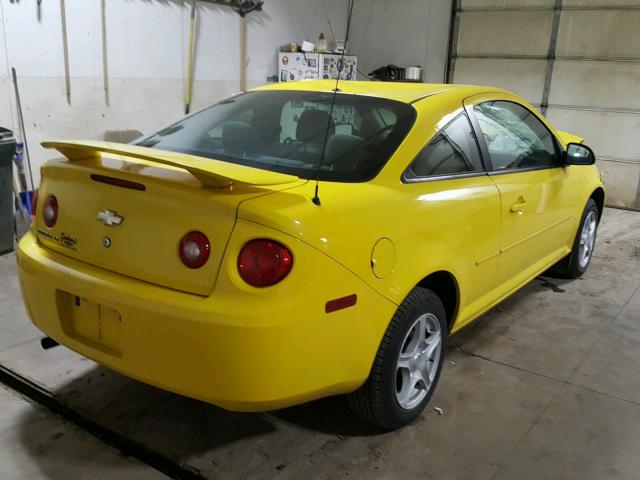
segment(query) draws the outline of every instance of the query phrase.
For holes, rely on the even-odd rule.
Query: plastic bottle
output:
[[[321,31],[316,48],[317,52],[322,53],[326,53],[327,51],[327,41],[325,35]]]

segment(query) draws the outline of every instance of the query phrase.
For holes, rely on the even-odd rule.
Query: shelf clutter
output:
[[[357,56],[344,53],[344,42],[340,40],[335,40],[329,43],[322,32],[316,45],[306,40],[300,43],[293,42],[281,48],[278,57],[278,81],[282,82],[315,79],[336,79],[339,75],[340,80],[357,80]]]

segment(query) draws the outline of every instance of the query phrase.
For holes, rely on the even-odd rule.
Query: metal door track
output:
[[[87,416],[79,413],[63,403],[49,391],[25,377],[4,366],[0,365],[0,383],[41,405],[92,435],[111,447],[120,451],[123,455],[132,457],[173,479],[198,480],[206,479],[195,468],[184,465],[159,452],[99,424]]]

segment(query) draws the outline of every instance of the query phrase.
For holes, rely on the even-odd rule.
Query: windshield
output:
[[[409,131],[415,119],[415,110],[410,105],[390,100],[358,95],[338,93],[331,117],[330,112],[333,93],[300,91],[258,91],[232,97],[197,113],[138,141],[137,145],[180,152],[295,175],[301,178],[346,182],[361,182],[373,178],[385,164]]]

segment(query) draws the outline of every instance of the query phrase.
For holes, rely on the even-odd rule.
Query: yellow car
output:
[[[359,82],[311,81],[267,86],[227,99],[131,144],[76,141],[44,142],[66,157],[44,164],[33,229],[20,241],[18,259],[20,281],[29,318],[49,337],[96,362],[152,385],[236,411],[265,411],[346,392],[357,414],[390,430],[416,419],[432,395],[441,370],[447,338],[548,268],[566,277],[579,277],[588,267],[604,202],[604,190],[593,152],[576,136],[555,130],[529,103],[507,91],[491,87]]]

